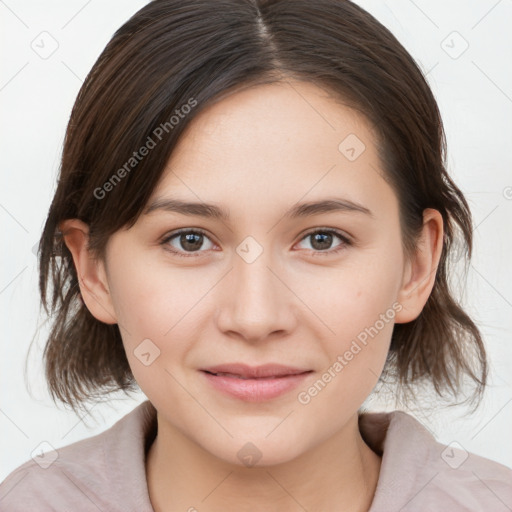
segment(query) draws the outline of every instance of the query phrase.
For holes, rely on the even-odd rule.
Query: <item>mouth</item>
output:
[[[222,372],[215,373],[207,371],[204,372],[217,376],[223,376],[241,379],[246,380],[260,380],[271,379],[287,377],[291,375],[291,374],[274,375],[265,377],[252,377],[235,374],[228,373]]]
[[[250,366],[243,363],[228,363],[205,368],[201,370],[214,375],[220,375],[245,379],[275,378],[301,374],[312,370],[305,368],[286,366],[272,363],[258,366]]]
[[[309,369],[290,367],[274,364],[253,367],[243,364],[237,363],[206,368],[201,370],[207,381],[214,389],[235,398],[251,402],[259,402],[272,399],[291,391],[307,378],[314,371]]]

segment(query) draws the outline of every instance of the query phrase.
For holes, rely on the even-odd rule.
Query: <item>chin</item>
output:
[[[289,437],[286,443],[281,437],[274,440],[265,439],[265,434],[258,439],[252,438],[254,440],[241,440],[242,436],[240,438],[230,439],[225,445],[213,447],[203,446],[206,449],[214,456],[228,464],[238,466],[241,468],[259,468],[276,466],[282,464],[288,463],[306,451],[308,447],[298,444]]]

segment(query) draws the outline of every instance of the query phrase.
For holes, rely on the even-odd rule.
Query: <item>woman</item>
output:
[[[446,172],[444,134],[437,104],[417,65],[392,34],[364,10],[348,1],[155,0],[143,8],[118,30],[88,75],[75,104],[67,130],[58,186],[40,242],[41,299],[55,317],[45,352],[47,378],[53,396],[77,409],[86,401],[119,389],[129,391],[139,387],[149,399],[107,431],[23,464],[1,484],[0,502],[6,511],[23,510],[273,510],[339,511],[508,510],[512,507],[512,471],[496,462],[438,443],[413,417],[401,412],[364,414],[361,406],[379,381],[393,376],[413,401],[415,386],[430,382],[438,395],[456,397],[464,378],[475,382],[473,401],[477,402],[486,384],[487,362],[480,330],[453,297],[449,285],[449,257],[458,234],[470,257],[472,242],[471,214],[464,196]]]

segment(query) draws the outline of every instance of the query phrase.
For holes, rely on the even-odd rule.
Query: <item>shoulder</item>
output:
[[[381,445],[383,453],[380,476],[375,498],[375,507],[371,507],[371,512],[378,512],[396,507],[403,512],[413,512],[442,510],[473,512],[509,512],[512,508],[512,469],[489,459],[469,452],[459,443],[455,441],[447,445],[438,442],[432,434],[411,415],[398,411],[376,415],[373,422],[370,416],[364,420],[369,424],[381,426]],[[374,431],[373,438],[379,437]]]
[[[432,440],[428,447],[428,455],[423,472],[424,478],[431,474],[432,482],[427,493],[435,498],[443,499],[448,503],[458,506],[461,510],[482,511],[512,511],[512,469],[489,459],[467,451],[460,443],[454,441],[447,445]]]
[[[144,402],[122,418],[110,428],[100,434],[42,454],[26,462],[11,472],[0,485],[0,510],[7,512],[33,510],[43,511],[66,510],[96,511],[101,510],[128,510],[138,504],[133,510],[151,511],[146,494],[144,462],[144,441],[152,416],[149,402]],[[134,501],[126,502],[124,498]],[[130,503],[130,507],[126,507],[126,503]]]
[[[0,508],[8,512],[15,512],[23,510],[57,510],[64,509],[72,503],[80,504],[81,510],[98,510],[95,505],[101,509],[102,501],[100,491],[102,483],[105,477],[105,465],[103,445],[110,434],[109,430],[100,434],[66,446],[42,453],[18,467],[0,484]]]

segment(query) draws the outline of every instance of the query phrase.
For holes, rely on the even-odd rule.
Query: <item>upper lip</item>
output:
[[[201,370],[211,373],[224,373],[236,375],[246,378],[252,378],[277,377],[299,374],[310,371],[309,369],[286,366],[278,364],[267,364],[259,366],[251,366],[241,363],[232,363],[230,364],[224,364],[203,368]]]

